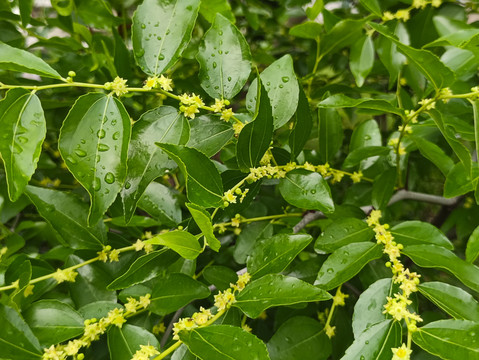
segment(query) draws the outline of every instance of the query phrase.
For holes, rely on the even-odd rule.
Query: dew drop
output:
[[[365,358],[362,354],[360,357],[360,360],[365,360]]]
[[[100,178],[96,177],[95,177],[92,186],[93,184],[93,190],[95,191],[99,191],[101,187],[101,182]]]
[[[369,343],[368,339],[367,341],[366,339],[365,344],[368,345]]]
[[[106,183],[110,184],[114,183],[115,179],[115,177],[113,173],[109,172],[105,175],[105,177],[104,178]]]
[[[218,52],[220,55],[224,53],[223,52],[222,50],[218,50]],[[222,43],[220,40],[220,45]]]
[[[233,78],[229,77],[227,79],[229,82],[233,80],[231,79]]]
[[[97,135],[97,137],[101,139],[105,137],[106,134],[104,130],[103,129],[99,129],[101,130],[98,130]]]
[[[223,35],[223,31],[220,30],[218,33],[221,37]]]
[[[124,186],[125,188],[126,189],[132,188],[131,187],[131,183],[130,182],[126,182]]]
[[[366,134],[364,137],[365,140],[370,140],[371,138],[371,136]]]
[[[111,122],[111,126],[112,124],[113,126],[117,124],[117,120],[115,119],[114,118]]]
[[[146,25],[145,24],[141,24],[141,28],[144,29],[146,28]]]
[[[98,155],[96,155],[95,160],[97,163],[100,161],[100,156]]]
[[[170,34],[170,30],[168,29],[165,34],[165,35],[169,35]]]
[[[111,148],[108,145],[104,144],[99,144],[98,146],[98,150],[102,152],[107,151]]]
[[[80,157],[84,157],[88,154],[86,152],[80,149],[76,149],[75,152],[76,155]]]
[[[316,190],[314,189],[312,189],[311,192],[311,194],[316,194]]]
[[[120,137],[120,132],[115,132],[112,136],[112,137],[114,140],[118,140]]]
[[[139,49],[141,50],[138,50],[135,54],[138,58],[144,56],[145,50],[143,49]]]
[[[285,76],[283,76],[282,79],[283,82],[286,83],[289,81],[289,77]]]
[[[215,62],[212,63],[213,68],[216,68],[217,67],[217,63]]]
[[[279,86],[279,88],[283,88],[284,87],[281,83]]]
[[[157,40],[161,40],[162,39],[161,36],[157,36]]]
[[[73,157],[69,156],[65,159],[72,164],[76,164],[77,162]]]
[[[86,140],[85,139],[81,139],[80,143],[81,141],[81,144],[85,144],[86,142]]]
[[[327,271],[327,273],[331,273],[330,274],[334,272],[334,269],[332,268],[328,268]]]

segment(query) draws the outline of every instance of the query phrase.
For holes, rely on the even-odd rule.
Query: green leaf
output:
[[[203,273],[205,280],[212,284],[216,286],[217,289],[222,291],[230,287],[230,283],[234,283],[237,281],[238,277],[235,271],[229,267],[223,266],[216,266],[215,265],[204,268]]]
[[[450,157],[437,145],[421,137],[415,136],[410,136],[418,148],[421,154],[435,165],[436,165],[445,177],[453,167],[454,163]]]
[[[50,224],[61,240],[63,244],[67,245],[75,249],[101,249],[107,238],[105,223],[99,222],[93,227],[87,227],[88,209],[88,205],[72,193],[49,189],[31,186],[27,186],[26,191],[29,198],[35,206],[42,217]]]
[[[365,222],[355,218],[339,218],[331,223],[317,239],[314,247],[315,251],[321,254],[333,252],[341,247],[351,243],[368,242],[373,238],[374,232]]]
[[[475,144],[476,154],[479,154],[479,100],[474,100],[472,101],[470,100],[473,106],[474,124],[474,132]]]
[[[247,261],[247,265],[248,271],[254,278],[258,278],[269,273],[278,273],[284,270],[303,249],[312,241],[312,236],[305,234],[278,234],[273,237],[256,242],[254,247]]]
[[[479,291],[479,268],[459,258],[452,252],[442,247],[435,245],[414,245],[410,246],[405,246],[402,252],[409,257],[419,266],[429,268],[445,269],[458,278],[463,284],[476,291]]]
[[[426,50],[413,48],[400,42],[396,36],[389,31],[387,27],[371,22],[367,22],[373,29],[396,44],[397,48],[406,56],[411,64],[415,65],[418,69],[431,83],[435,89],[439,89],[447,87],[455,81],[455,76],[451,69],[450,69],[442,63],[436,55]]]
[[[51,0],[51,4],[53,8],[57,11],[59,15],[66,17],[66,16],[70,16],[74,8],[74,1],[72,0]]]
[[[335,208],[330,189],[328,184],[319,173],[309,171],[301,169],[297,169],[287,173],[285,177],[280,180],[279,189],[282,196],[287,202],[299,208],[318,210],[327,213],[333,212]]]
[[[373,119],[362,122],[359,126],[357,126],[354,130],[351,137],[349,149],[350,152],[363,147],[380,146],[382,145],[382,139],[378,124],[374,119]],[[373,165],[377,161],[378,157],[372,157],[372,158],[362,161],[360,165],[360,169],[366,169]]]
[[[391,348],[398,347],[401,345],[402,331],[400,324],[398,322],[390,320],[385,320],[369,327],[356,338],[351,346],[347,349],[345,354],[340,360],[372,359],[377,360],[390,360],[392,356]]]
[[[168,156],[155,144],[159,142],[185,145],[189,137],[189,124],[185,117],[174,108],[169,106],[163,106],[144,113],[137,122],[133,125],[128,155],[128,170],[124,187],[121,192],[125,217],[127,223],[133,215],[139,200],[149,184],[156,178],[164,174],[166,170],[170,170],[174,168],[174,163],[168,160]]]
[[[268,274],[248,284],[236,297],[236,301],[233,306],[240,308],[249,318],[256,318],[265,310],[271,307],[296,304],[306,302],[322,301],[330,299],[331,295],[325,291],[317,287],[293,277],[288,277],[276,274]]]
[[[210,248],[216,252],[220,249],[221,245],[220,241],[215,237],[211,220],[211,215],[203,208],[197,205],[191,203],[187,203],[186,206],[190,212],[194,220],[202,232],[205,237],[207,243]]]
[[[261,239],[266,238],[273,236],[273,225],[269,222],[253,222],[244,226],[240,234],[237,238],[234,250],[233,255],[235,261],[241,264],[245,264],[249,255],[253,248],[255,243]]]
[[[274,129],[279,128],[290,120],[297,108],[299,96],[299,88],[294,69],[292,57],[289,54],[282,57],[271,64],[261,73],[260,78],[269,98],[272,110]],[[253,113],[257,106],[257,78],[251,84],[246,97],[246,105],[248,110]],[[260,102],[264,100],[261,94]],[[283,100],[288,98],[288,102]]]
[[[385,37],[380,37],[377,39],[376,50],[381,61],[389,72],[389,87],[393,86],[397,79],[402,67],[406,62],[406,57],[397,50],[397,45],[392,41]],[[409,41],[409,33],[403,23],[398,21],[395,25],[388,24],[390,28],[398,37],[401,42],[406,43]],[[391,29],[393,25],[395,29]]]
[[[380,17],[384,16],[382,14],[381,8],[378,2],[378,0],[360,0],[361,5],[370,12],[375,15]]]
[[[178,273],[173,273],[164,278],[154,287],[149,308],[149,310],[159,315],[165,315],[177,310],[194,300],[206,298],[210,295],[210,291],[207,286],[199,282],[184,274]]]
[[[49,346],[53,344],[60,343],[82,334],[84,330],[83,317],[70,306],[57,300],[43,300],[36,302],[27,309],[23,314],[26,321],[41,344]]]
[[[186,146],[197,149],[208,157],[210,157],[218,153],[234,136],[234,131],[231,125],[223,121],[219,121],[217,117],[209,115],[202,115],[190,121],[190,138]]]
[[[186,47],[191,38],[192,33],[198,13],[200,4],[200,0],[175,0],[167,1],[145,0],[137,9],[133,17],[132,36],[133,49],[135,58],[142,71],[149,75],[159,75],[172,67],[180,57],[182,52]]]
[[[182,221],[182,215],[178,197],[179,195],[177,191],[171,188],[156,182],[152,182],[148,186],[139,201],[138,206],[147,212],[163,224],[170,226],[175,226]]]
[[[206,32],[200,45],[198,53],[196,57],[200,66],[199,76],[202,88],[213,98],[222,99],[231,99],[240,92],[248,79],[251,69],[251,55],[249,46],[241,32],[226,18],[218,12],[214,21],[210,29]]]
[[[323,0],[315,0],[314,4],[310,7],[306,8],[306,13],[308,17],[310,20],[314,20],[318,17],[319,13],[323,10],[324,2]]]
[[[420,328],[414,333],[412,338],[415,343],[425,350],[444,359],[450,360],[461,359],[475,360],[479,359],[479,349],[477,339],[477,335],[479,332],[479,324],[475,322],[464,320],[456,320],[450,319],[432,322]]]
[[[419,292],[422,294],[441,309],[456,319],[464,319],[479,322],[479,303],[474,298],[474,297],[462,289],[442,282],[426,282],[418,285]]]
[[[347,20],[342,20],[335,24],[333,28],[322,38],[321,43],[321,56],[323,57],[329,53],[333,53],[343,48],[351,45],[355,43],[362,35],[362,29],[364,25],[364,20],[359,20],[345,19]]]
[[[239,134],[236,146],[236,154],[239,167],[246,172],[251,168],[256,167],[269,147],[273,133],[273,121],[271,103],[263,85],[263,78],[261,78],[260,87],[255,89],[257,92],[257,96],[260,100],[256,105],[256,110],[254,120],[246,124]]]
[[[426,48],[431,47],[444,46],[452,46],[457,47],[463,49],[469,49],[470,44],[474,42],[479,34],[479,30],[471,28],[472,29],[467,29],[455,31],[445,35],[423,46]]]
[[[31,18],[31,14],[33,9],[33,0],[22,0],[24,1],[19,1],[18,6],[19,6],[20,14],[22,22],[23,27],[26,27],[29,23]]]
[[[140,345],[151,345],[158,349],[160,348],[160,344],[156,337],[151,333],[143,328],[135,325],[125,324],[120,328],[117,326],[111,326],[108,332],[108,345],[110,357],[111,359],[120,360],[131,360],[138,349],[140,351]]]
[[[478,258],[479,254],[479,226],[474,229],[474,230],[468,239],[465,253],[466,257],[466,261],[472,263]]]
[[[269,358],[265,344],[253,334],[249,333],[238,327],[227,325],[212,325],[207,327],[197,328],[187,331],[180,332],[180,338],[188,347],[191,352],[202,360],[218,360],[222,359],[241,360],[268,360]]]
[[[91,203],[88,224],[93,225],[98,222],[115,199],[122,187],[126,176],[127,169],[126,165],[131,126],[129,116],[121,102],[112,96],[98,93],[89,93],[78,98],[68,114],[60,131],[59,142],[59,150],[69,170],[83,187],[89,192]]]
[[[372,192],[371,197],[371,202],[373,206],[377,209],[383,209],[387,206],[390,199],[393,194],[395,188],[397,172],[396,168],[390,168],[384,171],[380,174],[374,179]]]
[[[334,251],[323,264],[319,272],[316,280],[314,284],[315,285],[326,290],[330,290],[342,284],[353,277],[369,262],[382,256],[382,248],[380,245],[368,242],[360,242],[346,245]]]
[[[187,198],[193,203],[205,207],[217,207],[223,203],[223,187],[220,175],[214,164],[203,154],[197,150],[183,146],[179,146],[170,144],[156,144],[164,151],[176,162],[186,178]]]
[[[40,58],[28,52],[8,45],[4,43],[0,42],[0,69],[20,72],[24,72],[57,79],[62,79],[61,75]]]
[[[313,21],[309,21],[296,25],[289,29],[289,35],[296,37],[315,40],[319,38],[321,34],[322,30],[322,25],[317,22]]]
[[[460,162],[455,164],[451,171],[447,174],[446,179],[444,186],[444,197],[449,198],[462,195],[475,190],[476,183],[479,177],[479,169],[476,165],[471,168],[472,174],[468,171],[466,169],[462,162]]]
[[[235,21],[235,17],[232,11],[231,6],[228,0],[209,0],[207,1],[202,1],[201,3],[199,12],[208,22],[212,23],[215,19],[215,15],[218,13],[222,15],[229,20],[234,23]]]
[[[166,246],[176,252],[185,259],[189,259],[194,260],[202,252],[202,248],[199,243],[196,237],[189,233],[185,231],[177,230],[160,234],[159,234],[150,239],[144,242],[149,243],[155,245],[161,245]]]
[[[355,340],[366,330],[372,325],[386,320],[386,315],[383,313],[385,305],[387,301],[386,297],[391,295],[391,291],[392,279],[388,278],[378,280],[367,288],[364,292],[362,292],[354,307],[354,311],[352,321],[352,326]]]
[[[293,127],[290,134],[289,139],[289,144],[291,151],[291,160],[295,160],[298,155],[300,154],[304,147],[304,146],[311,135],[311,133],[313,122],[309,106],[308,100],[301,86],[299,88],[299,97],[297,109],[294,118]]]
[[[280,328],[276,331],[267,344],[268,350],[271,360],[295,360],[299,359],[308,360],[326,360],[331,353],[331,342],[323,330],[323,326],[317,321],[311,318],[303,316],[296,316],[289,319],[282,324]]]
[[[382,99],[362,98],[351,98],[343,94],[335,94],[321,101],[318,105],[319,108],[355,108],[372,110],[379,111],[385,113],[392,113],[400,116],[404,116],[404,111],[391,105],[388,101]]]
[[[178,256],[165,248],[158,251],[154,251],[148,254],[143,255],[134,261],[126,272],[119,276],[107,286],[107,290],[114,290],[123,289],[152,279],[160,275],[172,264],[178,259]]]
[[[16,360],[35,359],[41,359],[43,353],[38,340],[26,323],[15,310],[0,303],[0,320],[2,324],[0,330],[1,356],[6,359]]]
[[[32,176],[37,166],[46,132],[46,125],[43,110],[39,99],[33,92],[31,93],[23,89],[11,89],[0,103],[0,127],[2,130],[0,145],[0,153],[4,164],[8,187],[9,200],[14,201],[18,200]],[[0,46],[0,60],[4,53]]]
[[[432,118],[446,140],[460,160],[469,174],[471,171],[471,156],[469,150],[455,137],[455,133],[445,124],[443,118],[442,113],[434,109],[428,110],[428,112]]]
[[[342,121],[340,116],[336,109],[332,108],[318,108],[318,127],[319,149],[319,155],[322,163],[326,163],[334,158],[342,145],[343,139],[343,132]]]
[[[392,150],[388,147],[382,146],[365,146],[353,150],[349,153],[343,163],[343,167],[347,168],[351,168],[359,165],[361,161],[371,158],[371,157],[387,155]]]
[[[396,242],[406,246],[412,245],[431,244],[438,245],[450,250],[454,248],[452,244],[446,236],[441,231],[431,224],[419,221],[406,221],[394,226],[391,230],[391,232],[394,237]]]
[[[364,36],[356,42],[351,46],[350,61],[350,68],[355,80],[358,87],[362,87],[364,83],[365,79],[371,71],[374,64],[374,45],[371,36]]]

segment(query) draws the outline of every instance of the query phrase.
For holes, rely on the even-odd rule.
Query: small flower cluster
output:
[[[120,252],[118,249],[114,249],[109,245],[103,247],[102,251],[98,252],[97,252],[99,260],[105,262],[108,260],[111,262],[118,262],[119,260],[119,256]]]
[[[140,350],[137,350],[132,358],[132,360],[149,360],[151,356],[157,355],[161,353],[153,346],[151,345],[140,345]]]
[[[62,344],[54,345],[44,349],[42,360],[65,360],[68,356],[72,356],[75,360],[82,360],[84,355],[78,353],[82,347],[89,347],[93,341],[98,340],[100,336],[106,332],[109,326],[113,325],[121,328],[126,321],[126,316],[130,315],[136,312],[137,310],[146,308],[150,303],[151,294],[147,294],[142,296],[137,300],[133,298],[128,298],[128,301],[125,305],[125,310],[122,308],[115,308],[109,311],[106,317],[104,317],[98,320],[94,318],[85,320],[84,324],[85,326],[83,334],[79,339],[70,340],[67,344],[63,345]],[[144,358],[138,358],[139,360]]]
[[[413,0],[412,4],[409,8],[397,10],[394,14],[388,11],[384,12],[382,19],[384,21],[388,21],[396,19],[401,20],[405,22],[410,19],[410,11],[414,9],[420,9],[418,8],[424,9],[429,3],[434,7],[438,7],[442,5],[442,0],[430,0],[432,1],[424,0]]]
[[[172,87],[173,83],[171,79],[162,75],[161,74],[159,78],[156,75],[152,77],[148,77],[143,88],[147,90],[149,90],[160,87],[162,90],[167,91],[172,91],[173,89]]]
[[[408,331],[413,332],[417,330],[416,323],[422,321],[420,316],[409,311],[408,307],[412,302],[409,298],[412,293],[418,291],[417,287],[420,275],[405,268],[399,259],[403,245],[395,242],[387,224],[381,225],[379,221],[382,215],[380,210],[373,210],[367,219],[367,224],[374,230],[377,243],[384,245],[384,251],[389,257],[389,261],[385,264],[392,270],[394,283],[398,284],[402,292],[394,294],[394,297],[387,297],[387,303],[384,307],[384,312],[392,316],[395,320],[400,321],[404,319],[408,327]],[[410,349],[402,347],[392,350],[395,355],[395,359],[409,360]]]
[[[55,188],[59,187],[61,184],[61,180],[57,178],[54,180],[53,180],[48,177],[44,177],[39,183],[40,187],[41,186],[52,188],[52,187]]]
[[[180,111],[184,113],[185,117],[188,117],[194,120],[196,113],[199,113],[199,108],[204,106],[205,105],[203,101],[200,96],[193,93],[192,95],[189,95],[185,93],[183,95],[179,96],[179,98],[182,104],[180,107]]]
[[[69,282],[75,282],[75,278],[79,274],[72,269],[68,268],[66,269],[57,269],[55,273],[52,274],[52,276],[57,282],[59,284],[66,281]]]
[[[153,245],[150,243],[148,243],[139,239],[138,238],[134,245],[133,243],[133,249],[134,247],[135,251],[139,251],[144,250],[146,254],[151,253],[149,252],[153,251]],[[151,232],[150,233],[151,235]]]
[[[427,98],[423,99],[418,102],[425,110],[430,110],[435,108],[436,103],[433,99]]]
[[[124,79],[117,76],[113,81],[114,82],[108,82],[104,84],[104,89],[106,90],[110,90],[116,94],[117,96],[121,96],[126,94],[128,93],[127,84],[126,86],[127,80]]]
[[[324,330],[326,335],[331,339],[335,334],[336,326],[330,326],[330,322],[336,306],[345,306],[345,300],[350,296],[341,292],[341,287],[337,287],[336,294],[332,297],[333,303],[331,307],[331,310],[327,309],[322,313],[318,313],[318,319],[323,322],[325,322]],[[327,320],[325,320],[326,318],[327,316]]]
[[[393,147],[397,155],[401,156],[406,154],[407,153],[405,148],[402,144],[399,144],[399,140],[399,139],[397,136],[396,138],[392,138],[388,141],[388,145]],[[398,148],[398,143],[399,145],[399,147]]]
[[[242,190],[238,188],[234,190],[234,193],[232,189],[231,189],[225,192],[223,196],[224,204],[225,207],[229,205],[231,203],[237,203],[237,196],[240,196],[239,202],[242,203],[244,200],[246,196],[249,191],[249,189]]]
[[[179,340],[179,332],[183,330],[187,331],[198,327],[206,324],[213,316],[210,310],[200,307],[200,311],[193,314],[192,317],[179,319],[179,321],[174,324],[173,331],[173,340]]]
[[[471,92],[473,93],[471,99],[476,100],[478,100],[479,98],[479,86],[476,86],[471,88]]]
[[[230,101],[226,99],[215,99],[215,104],[211,105],[212,110],[217,113],[221,113],[221,117],[220,119],[225,121],[228,122],[234,115],[233,110],[230,108],[225,108],[225,106],[229,106],[230,105]]]
[[[7,253],[8,249],[6,246],[3,246],[0,250],[0,261],[2,257]]]

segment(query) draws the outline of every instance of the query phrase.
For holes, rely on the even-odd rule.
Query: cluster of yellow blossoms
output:
[[[101,335],[105,333],[109,326],[113,325],[121,328],[126,321],[126,317],[135,313],[140,309],[146,309],[150,303],[151,294],[146,294],[145,296],[141,296],[139,300],[130,297],[125,305],[125,309],[121,308],[115,308],[109,311],[106,317],[104,317],[98,320],[96,318],[85,320],[84,324],[85,326],[83,334],[79,339],[70,340],[67,344],[52,345],[48,348],[45,348],[42,360],[63,360],[70,356],[77,360],[82,360],[85,354],[79,353],[81,348],[90,346],[92,342],[98,340]]]
[[[231,287],[222,292],[220,291],[218,294],[214,296],[215,302],[214,304],[217,309],[217,313],[214,317],[210,310],[201,307],[199,312],[194,313],[191,317],[179,319],[180,320],[173,325],[173,340],[179,340],[179,333],[182,331],[187,331],[196,328],[209,325],[209,321],[214,318],[216,318],[230,308],[232,304],[236,301],[235,292],[239,292],[243,290],[248,282],[250,281],[251,277],[247,272],[243,274],[238,276],[238,281],[234,284],[230,284]]]
[[[124,79],[117,76],[113,81],[114,82],[108,82],[103,85],[106,90],[110,90],[116,94],[116,96],[120,96],[124,95],[129,92],[128,91],[126,83],[128,81]]]
[[[318,314],[318,318],[321,322],[325,322],[324,330],[326,335],[331,339],[335,334],[336,326],[331,326],[330,324],[334,311],[337,306],[345,306],[345,301],[349,296],[341,291],[341,287],[338,287],[336,293],[332,298],[333,302],[331,308],[332,309],[327,309],[323,312]]]
[[[120,251],[117,249],[112,249],[110,245],[106,245],[101,251],[97,253],[100,261],[107,262],[108,259],[111,262],[117,262],[119,261],[119,257]]]
[[[417,330],[416,323],[422,321],[420,316],[409,311],[408,307],[412,302],[409,298],[412,293],[418,291],[417,285],[419,284],[419,275],[406,269],[399,259],[403,245],[395,242],[387,224],[381,225],[379,221],[381,217],[381,211],[377,210],[373,210],[367,219],[367,224],[374,230],[377,243],[384,245],[384,252],[389,256],[389,260],[385,265],[392,269],[394,283],[398,284],[402,292],[394,294],[394,297],[387,297],[387,303],[384,307],[384,312],[390,315],[397,321],[405,320],[409,332],[413,332]],[[409,347],[403,344],[400,348],[393,348],[392,350],[394,355],[393,360],[409,360],[411,351]]]
[[[410,19],[410,11],[414,9],[424,9],[429,3],[434,7],[438,7],[442,5],[442,0],[413,0],[412,4],[409,8],[397,10],[394,14],[388,11],[384,12],[382,19],[384,21],[388,21],[396,19],[401,20],[405,22]]]
[[[160,87],[162,90],[167,91],[172,91],[173,89],[172,87],[173,83],[171,79],[162,75],[160,77],[156,76],[150,77],[148,77],[143,88],[147,90],[149,90]]]

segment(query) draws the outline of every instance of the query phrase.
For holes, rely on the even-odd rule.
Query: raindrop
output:
[[[144,29],[146,28],[146,25],[145,24],[141,24],[141,28]]]
[[[100,156],[98,155],[96,155],[95,160],[97,163],[100,161]]]
[[[223,52],[222,50],[218,50],[218,52],[220,55],[224,53]],[[220,41],[220,43],[221,43],[221,42]]]
[[[212,52],[211,57],[215,57],[215,54],[213,53]]]
[[[223,35],[223,31],[219,30],[221,31],[218,32],[221,37]]]
[[[229,82],[233,80],[231,79],[233,78],[229,77],[227,79]]]
[[[76,149],[78,150],[75,150],[75,154],[80,157],[84,157],[88,154],[86,152],[80,149]]]
[[[366,140],[370,140],[371,138],[371,136],[366,134],[365,136],[364,134],[364,139]]]
[[[99,129],[101,130],[98,130],[97,135],[97,137],[101,139],[105,137],[106,134],[104,130],[103,129]]]
[[[215,62],[212,63],[213,68],[216,68],[217,67],[217,63]]]
[[[120,132],[115,132],[112,137],[114,140],[118,140],[120,137]]]
[[[18,136],[18,140],[22,143],[26,143],[28,142],[28,138],[27,138],[23,136]]]
[[[125,188],[126,189],[132,188],[131,187],[131,183],[130,182],[126,182],[124,186]]]
[[[99,144],[98,146],[98,150],[102,152],[107,151],[108,151],[110,147],[108,145],[104,144]]]
[[[161,36],[157,36],[157,40],[161,40],[162,39]]]
[[[85,139],[81,139],[80,143],[81,141],[81,144],[85,144],[86,142],[86,140]]]
[[[158,56],[159,61],[160,60],[164,60],[164,58],[165,58],[163,54],[160,53]]]
[[[101,182],[100,178],[96,177],[95,177],[92,186],[93,184],[93,190],[95,191],[99,191],[101,187]]]
[[[312,189],[311,192],[311,194],[316,194],[316,190],[314,189]]]
[[[115,177],[113,173],[109,172],[105,175],[105,179],[104,177],[106,183],[110,184],[114,183],[115,179]]]
[[[165,35],[169,35],[170,34],[170,30],[168,29],[165,34]]]
[[[334,272],[334,269],[332,268],[328,268],[327,271],[327,273],[331,273],[330,274]]]
[[[113,126],[117,124],[117,120],[115,119],[114,118],[111,122],[111,126],[112,124]]]
[[[365,360],[365,358],[362,354],[360,357],[360,360]]]
[[[279,86],[279,88],[283,88],[284,87],[281,83]]]
[[[283,76],[282,79],[283,82],[286,83],[289,81],[289,77],[285,76]]]
[[[76,164],[77,162],[73,157],[69,156],[66,158],[67,161],[73,164]]]
[[[369,343],[368,339],[367,341],[366,339],[365,344],[368,345]]]

